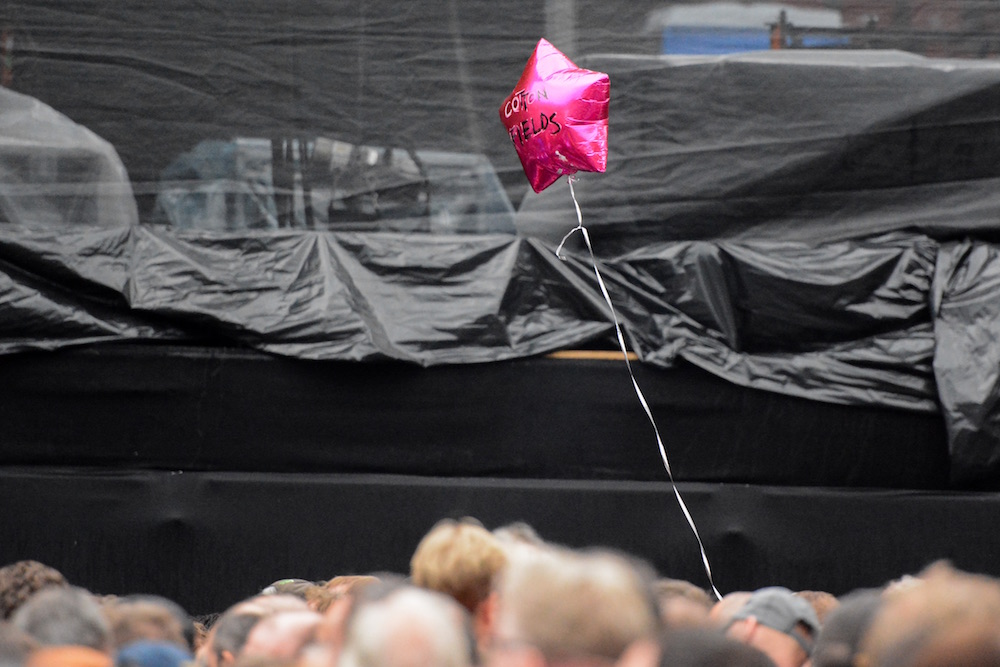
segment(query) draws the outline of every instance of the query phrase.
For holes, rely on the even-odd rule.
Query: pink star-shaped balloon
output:
[[[605,172],[606,167],[609,94],[609,78],[607,74],[579,68],[548,41],[541,39],[536,46],[513,92],[505,100],[499,111],[500,117],[520,158],[525,173],[535,192],[540,192],[562,176],[581,171]]]

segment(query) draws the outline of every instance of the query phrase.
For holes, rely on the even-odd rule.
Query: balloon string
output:
[[[597,259],[590,240],[589,233],[583,223],[582,212],[573,188],[574,176],[569,176],[568,181],[572,198],[577,214],[578,224],[564,236],[556,250],[556,255],[560,260],[564,259],[561,253],[566,242],[575,232],[580,231],[587,247],[598,284],[611,313],[619,345],[624,357],[626,366],[636,395],[653,429],[661,459],[669,479],[674,494],[680,508],[698,544],[704,568],[713,592],[720,601],[722,596],[715,585],[706,549],[692,516],[677,487],[662,438],[650,408],[634,374],[620,323],[607,288],[598,267]]]

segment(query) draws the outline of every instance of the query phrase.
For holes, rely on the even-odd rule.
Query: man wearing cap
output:
[[[777,667],[800,667],[810,658],[814,640],[820,628],[818,619],[810,604],[786,588],[778,587],[767,587],[755,591],[741,608],[734,613],[726,634],[758,649],[770,657]]]

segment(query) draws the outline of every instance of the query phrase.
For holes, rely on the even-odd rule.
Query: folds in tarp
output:
[[[366,3],[289,12],[284,4],[251,3],[237,10],[214,3],[170,10],[120,2],[84,15],[42,2],[8,7],[7,17],[24,36],[13,76],[19,94],[0,89],[0,135],[6,160],[4,223],[0,227],[0,351],[7,353],[113,340],[208,340],[313,360],[400,360],[426,365],[488,362],[613,341],[613,320],[597,285],[590,255],[577,243],[559,260],[552,247],[577,221],[566,183],[527,196],[514,152],[494,115],[538,37],[542,9],[514,13],[494,29],[471,3],[442,3],[438,14]],[[581,174],[576,192],[627,341],[644,362],[668,368],[680,358],[740,385],[830,402],[942,413],[948,426],[955,484],[990,483],[1000,470],[996,445],[998,258],[993,238],[1000,200],[1000,64],[928,59],[898,53],[825,51],[682,58],[594,55],[574,57],[580,66],[610,73],[612,93],[607,174]]]
[[[388,233],[272,232],[253,235],[187,234],[137,225],[133,228],[52,233],[8,228],[0,241],[0,260],[5,286],[0,295],[0,327],[3,352],[72,345],[101,340],[195,339],[209,335],[220,341],[308,359],[373,360],[391,358],[426,365],[485,362],[533,355],[610,338],[613,324],[587,259],[576,257],[558,260],[550,247],[534,240],[505,235],[444,236]],[[932,285],[937,244],[926,237],[901,235],[867,241],[844,241],[815,248],[798,243],[672,243],[598,263],[633,348],[649,363],[670,368],[680,357],[741,385],[834,402],[933,412],[937,404],[932,366],[936,357],[934,330],[927,301]]]

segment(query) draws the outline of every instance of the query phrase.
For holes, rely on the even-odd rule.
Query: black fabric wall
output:
[[[546,539],[574,546],[610,546],[647,558],[662,574],[709,585],[696,543],[678,507],[621,360],[536,358],[502,363],[424,368],[395,364],[308,362],[237,350],[151,345],[97,345],[0,357],[0,533],[0,563],[31,557],[58,567],[74,582],[102,593],[152,592],[174,598],[194,613],[211,613],[283,577],[321,578],[377,571],[405,572],[419,538],[441,517],[475,516],[491,528],[515,520],[529,521]],[[669,371],[638,366],[637,374],[663,435],[679,487],[706,544],[718,587],[724,592],[772,584],[840,592],[885,582],[942,557],[975,571],[996,571],[998,497],[992,493],[934,491],[947,484],[948,468],[944,424],[935,414],[833,405],[737,387],[684,363]]]
[[[463,477],[662,481],[666,479],[651,427],[637,401],[623,360],[533,358],[500,363],[423,368],[399,363],[310,362],[236,350],[158,345],[108,345],[0,357],[1,462],[8,465],[69,465],[197,471],[371,473]],[[669,371],[637,365],[635,373],[660,429],[677,479],[684,481],[919,489],[947,488],[949,468],[945,429],[940,415],[883,408],[831,404],[738,387],[687,363]]]
[[[409,558],[421,536],[442,516],[476,516],[490,527],[514,520],[528,520],[549,540],[575,546],[610,546],[647,558],[661,573],[708,585],[696,544],[665,482],[516,480],[355,475],[92,471],[6,468],[0,471],[1,562],[32,556],[60,567],[71,580],[103,593],[154,592],[176,599],[194,613],[211,613],[283,577],[327,578],[339,574],[385,571],[407,572]],[[724,592],[774,584],[836,593],[879,584],[923,568],[931,559],[946,558],[964,569],[997,574],[999,502],[995,495],[682,483],[679,488],[699,526],[719,589]]]

